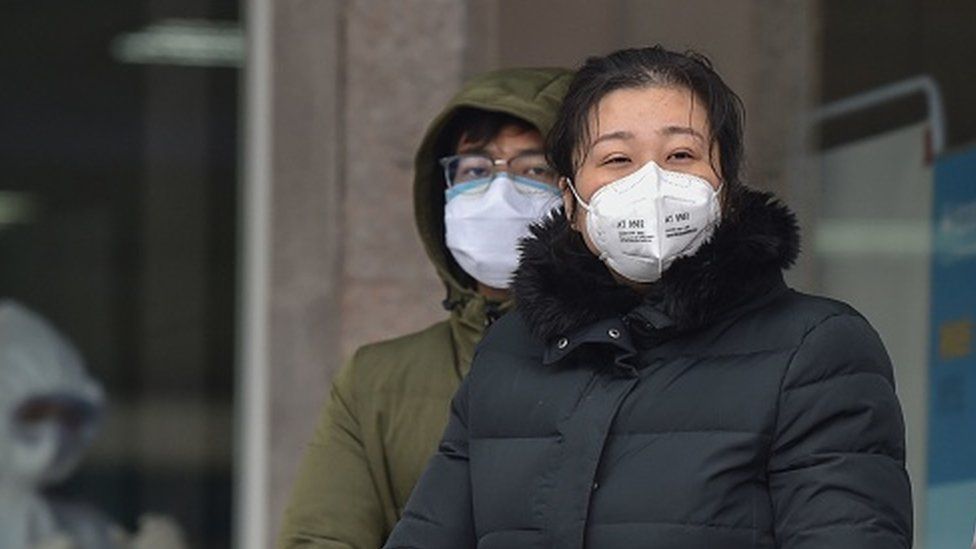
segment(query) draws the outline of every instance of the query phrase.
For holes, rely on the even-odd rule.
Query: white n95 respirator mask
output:
[[[595,192],[588,203],[584,202],[571,181],[569,186],[580,205],[587,211],[585,231],[599,252],[599,259],[619,275],[638,283],[649,283],[659,280],[663,273],[677,258],[693,254],[712,234],[721,217],[721,210],[717,191],[707,180],[689,174],[664,170],[652,160],[635,172],[602,187]]]
[[[530,235],[529,226],[542,219],[561,203],[559,191],[556,187],[502,173],[490,180],[462,184],[446,190],[444,215],[446,244],[452,255],[462,269],[477,281],[494,288],[507,288],[518,265],[519,254],[518,247],[519,240]]]

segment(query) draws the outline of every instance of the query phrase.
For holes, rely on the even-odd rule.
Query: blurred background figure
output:
[[[63,481],[75,470],[98,431],[105,408],[105,397],[101,385],[86,372],[82,358],[74,346],[44,319],[14,301],[4,300],[0,302],[0,546],[4,549],[52,548],[92,549],[133,548],[178,549],[183,546],[178,528],[166,518],[146,517],[139,533],[132,537],[93,506],[46,496],[45,489]]]
[[[0,302],[0,480],[0,546],[13,549],[28,548],[62,539],[72,540],[80,547],[115,547],[112,524],[95,509],[79,504],[66,504],[50,500],[42,494],[43,488],[63,480],[75,469],[97,432],[104,406],[102,387],[86,373],[80,356],[74,347],[43,319],[13,301]]]

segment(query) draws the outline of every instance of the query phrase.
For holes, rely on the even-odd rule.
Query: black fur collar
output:
[[[718,315],[743,301],[743,296],[755,295],[759,284],[792,265],[799,253],[799,231],[794,214],[771,194],[741,187],[728,197],[732,202],[732,214],[719,225],[712,238],[693,255],[676,260],[646,295],[642,296],[615,281],[605,265],[589,252],[579,233],[571,229],[563,212],[531,228],[533,234],[521,243],[521,264],[514,277],[512,286],[518,309],[537,336],[548,342],[603,319],[623,315],[647,303],[668,316],[677,330],[688,330],[706,325]]]

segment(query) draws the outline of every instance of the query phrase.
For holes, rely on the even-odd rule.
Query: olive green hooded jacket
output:
[[[443,143],[442,133],[459,108],[470,107],[508,113],[530,122],[544,134],[551,128],[572,73],[562,69],[503,69],[472,79],[429,127],[415,160],[414,199],[416,224],[428,255],[448,290],[444,305],[450,312],[449,318],[418,332],[360,348],[334,378],[330,396],[302,462],[278,541],[278,548],[374,549],[381,546],[395,525],[416,482],[437,445],[447,421],[450,400],[470,366],[474,348],[482,336],[483,329],[505,304],[493,304],[474,291],[471,279],[457,266],[445,245],[443,217],[444,183],[437,157],[453,153],[453,144]]]

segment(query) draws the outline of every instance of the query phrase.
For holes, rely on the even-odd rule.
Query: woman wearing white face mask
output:
[[[786,286],[780,272],[792,264],[800,249],[795,216],[771,195],[747,188],[739,180],[742,143],[741,104],[703,57],[656,47],[621,51],[586,61],[572,82],[549,140],[552,163],[563,179],[565,212],[534,227],[513,282],[517,311],[499,320],[481,343],[471,371],[454,398],[448,429],[386,547],[459,548],[547,547],[652,548],[908,548],[912,538],[910,487],[904,465],[904,429],[889,362],[878,336],[863,317],[844,303],[797,293]]]

